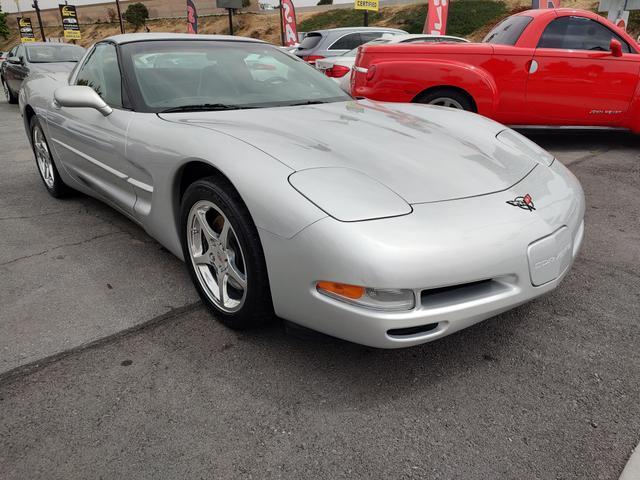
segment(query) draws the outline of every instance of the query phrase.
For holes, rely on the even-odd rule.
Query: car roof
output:
[[[307,33],[307,35],[312,34],[318,33],[341,32],[347,32],[354,31],[352,32],[365,31],[382,31],[399,32],[403,32],[403,30],[394,28],[384,27],[336,27],[338,28],[322,29],[314,30]]]
[[[122,44],[136,42],[170,40],[195,40],[218,41],[235,41],[240,42],[267,43],[261,40],[246,37],[223,35],[216,35],[169,33],[132,33],[130,34],[121,34],[108,37],[103,41],[109,41],[118,44]]]

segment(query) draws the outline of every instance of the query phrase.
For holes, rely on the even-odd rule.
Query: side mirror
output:
[[[22,64],[22,60],[18,57],[17,56],[13,56],[8,58],[7,57],[7,62],[9,62],[11,64],[15,64],[19,65]]]
[[[90,86],[84,86],[75,85],[60,87],[54,91],[54,99],[57,105],[62,107],[77,108],[92,108],[98,110],[102,115],[107,116],[112,113],[112,108],[104,102],[104,101]]]
[[[622,44],[617,39],[613,38],[612,37],[610,44],[610,49],[612,56],[617,57],[622,57],[623,54],[622,49]]]

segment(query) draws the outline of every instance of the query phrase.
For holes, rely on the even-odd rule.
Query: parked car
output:
[[[337,337],[376,347],[398,348],[435,340],[555,289],[570,268],[583,238],[584,197],[579,182],[560,162],[525,137],[495,122],[467,112],[416,105],[355,101],[324,75],[276,47],[257,40],[238,37],[179,34],[127,34],[98,42],[70,77],[43,73],[30,78],[21,89],[20,108],[45,188],[56,198],[75,188],[110,204],[142,227],[176,256],[184,259],[199,295],[218,320],[235,329],[264,324],[272,314]],[[137,62],[138,57],[156,53],[198,56],[202,63],[180,62],[160,67]]]
[[[316,60],[341,55],[361,45],[384,35],[398,35],[407,34],[407,32],[397,29],[376,27],[347,27],[313,31],[307,33],[297,49],[294,53],[311,64],[315,64]]]
[[[317,69],[340,84],[341,88],[350,94],[350,79],[351,71],[355,61],[359,47],[357,47],[352,50],[340,56],[318,59],[315,64]],[[408,34],[406,35],[384,35],[380,38],[371,41],[364,45],[373,45],[426,42],[435,43],[468,43],[468,40],[459,37],[442,35],[418,34]]]
[[[8,54],[7,60],[0,65],[0,80],[8,103],[17,103],[22,82],[31,74],[38,72],[70,72],[75,66],[77,62],[85,54],[85,49],[79,46],[61,43],[50,43],[35,42],[27,44],[20,44],[13,47]]]
[[[474,111],[508,125],[533,126],[623,127],[640,133],[640,100],[638,96],[640,61],[638,46],[630,36],[607,20],[592,12],[568,9],[545,9],[526,11],[510,17],[494,28],[481,43],[431,46],[423,44],[419,45],[365,46],[357,60],[352,80],[352,94],[384,101],[426,103]]]

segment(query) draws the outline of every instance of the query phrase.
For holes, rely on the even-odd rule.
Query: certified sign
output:
[[[17,19],[20,36],[21,42],[25,43],[26,42],[35,42],[35,37],[31,21],[29,17],[20,17]]]
[[[76,7],[71,5],[63,5],[59,4],[60,15],[61,15],[64,34],[64,38],[68,40],[81,40],[81,34],[79,24],[77,18]]]
[[[379,0],[355,0],[354,7],[354,9],[359,10],[379,11]]]

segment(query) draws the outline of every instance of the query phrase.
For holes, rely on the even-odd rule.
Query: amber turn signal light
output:
[[[356,286],[352,285],[326,281],[319,281],[317,284],[317,289],[324,292],[333,294],[351,299],[358,299],[362,297],[365,293],[365,288],[360,286]]]

